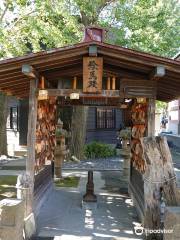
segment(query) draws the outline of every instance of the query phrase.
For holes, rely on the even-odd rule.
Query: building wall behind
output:
[[[168,131],[172,132],[174,134],[178,134],[176,135],[180,134],[180,98],[179,100],[171,101],[168,105],[168,113],[169,117],[168,126]]]
[[[27,145],[27,140],[28,124],[28,109],[29,105],[28,104],[28,100],[21,100],[19,106],[20,104],[19,111],[19,134],[20,132],[19,140],[19,144],[22,145]]]
[[[87,122],[86,141],[86,143],[89,143],[93,141],[98,141],[110,144],[116,144],[117,142],[117,132],[119,129],[121,124],[122,127],[123,123],[123,111],[119,109],[116,109],[115,118],[115,128],[113,129],[97,129],[96,126],[96,107],[89,107]]]
[[[10,108],[18,108],[19,110],[19,100],[18,100],[14,97],[8,97],[8,108],[7,125],[7,129],[6,127],[7,133],[7,143],[8,155],[12,156],[14,155],[14,151],[19,147],[19,129],[17,128],[13,128],[15,129],[10,128],[10,123],[9,125],[10,119]],[[18,126],[18,117],[16,123]]]

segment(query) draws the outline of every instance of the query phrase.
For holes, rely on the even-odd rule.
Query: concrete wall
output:
[[[170,131],[174,134],[180,134],[180,99],[177,99],[179,100],[171,101],[168,105],[168,112],[169,118],[168,127],[168,131]]]

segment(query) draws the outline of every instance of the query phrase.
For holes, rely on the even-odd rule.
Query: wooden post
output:
[[[45,87],[45,79],[43,75],[41,78],[41,89],[44,89]]]
[[[76,75],[73,79],[73,90],[77,89],[77,78]]]
[[[148,137],[152,137],[155,136],[155,98],[150,98],[148,102],[148,128],[147,133]]]
[[[109,76],[107,79],[107,90],[110,90],[111,78]]]
[[[113,76],[112,79],[112,90],[115,90],[116,88],[116,77]]]
[[[37,106],[36,87],[36,79],[34,79],[30,81],[30,85],[29,102],[29,107],[28,126],[27,145],[27,150],[28,148],[27,155],[26,168],[26,172],[30,179],[30,187],[27,202],[27,211],[26,209],[27,216],[31,213],[33,212],[33,198],[34,182],[34,178],[35,158],[35,153],[36,135],[36,131],[37,111]]]

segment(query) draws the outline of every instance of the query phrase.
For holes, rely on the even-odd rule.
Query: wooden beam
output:
[[[18,90],[23,88],[24,89],[30,86],[29,85],[28,83],[20,83],[15,85],[11,84],[13,85],[8,85],[4,87],[1,87],[0,85],[0,90],[5,91],[3,90],[8,90],[9,89],[13,91],[18,91]]]
[[[67,52],[67,49],[63,51],[61,51],[60,53],[57,51],[52,54],[51,55],[49,50],[49,54],[45,55],[47,57],[45,57],[41,55],[35,57],[33,56],[26,59],[24,59],[24,64],[28,59],[29,64],[33,64],[33,66],[35,66],[39,64],[44,64],[44,65],[54,61],[59,62],[66,60],[68,61],[67,56],[67,54],[68,53],[68,58],[70,58],[84,55],[84,54],[88,53],[88,50],[86,49],[79,49],[79,51],[76,50],[78,49],[69,49],[68,52]],[[4,61],[3,65],[1,62],[0,67],[0,73],[7,72],[5,71],[17,70],[17,68],[21,68],[23,63],[23,57],[21,57],[18,62],[18,60],[12,62],[8,62]],[[6,68],[4,67],[5,65],[6,67]]]
[[[27,216],[31,213],[33,212],[33,200],[34,180],[34,175],[35,159],[35,155],[36,135],[36,131],[37,111],[37,106],[36,87],[36,80],[34,79],[30,82],[29,101],[29,107],[28,126],[27,145],[27,153],[26,168],[26,172],[30,179],[30,185],[29,196],[27,200],[27,205],[26,214]]]
[[[54,70],[42,72],[42,76],[43,74],[46,78],[54,80],[54,79],[58,79],[59,77],[66,76],[77,76],[75,75],[81,73],[82,76],[83,67],[82,69],[82,66],[78,65],[80,66],[78,66],[71,68],[68,69],[64,68],[59,68],[58,70],[52,71]]]
[[[128,65],[133,64],[137,69],[138,65],[140,65],[146,67],[151,67],[155,65],[155,64],[157,65],[160,63],[165,65],[168,70],[178,73],[180,73],[179,64],[179,62],[175,62],[175,61],[172,63],[169,62],[174,60],[167,59],[163,59],[156,56],[153,56],[153,60],[150,55],[146,56],[142,56],[142,54],[138,52],[134,51],[133,53],[133,51],[129,54],[125,54],[124,51],[121,55],[120,51],[117,51],[117,49],[114,49],[114,51],[110,51],[110,50],[104,48],[104,49],[99,48],[98,50],[98,54],[100,54],[104,55],[104,59],[105,59],[107,55],[109,57],[112,59],[116,59],[122,62],[124,62],[126,61]]]
[[[128,71],[129,70],[134,70],[138,72],[138,71],[144,73],[146,73],[150,71],[151,69],[151,67],[147,66],[146,65],[137,63],[135,64],[131,62],[123,60],[121,61],[120,59],[109,57],[111,56],[104,56],[104,64],[108,64],[115,67],[120,67]]]
[[[12,87],[13,86],[20,85],[24,85],[30,82],[26,79],[28,78],[25,78],[23,82],[23,80],[12,81],[8,82],[5,82],[1,83],[0,81],[0,88],[2,88],[10,86]]]
[[[139,97],[143,97],[152,98],[156,97],[156,89],[157,91],[156,82],[154,81],[146,80],[142,80],[126,79],[122,79],[120,83],[120,88],[121,94],[128,98]]]
[[[4,82],[8,81],[13,80],[16,78],[16,79],[20,79],[24,77],[25,76],[21,73],[17,73],[19,74],[8,75],[5,77],[6,76],[1,77],[0,75],[0,82]]]
[[[122,66],[115,66],[108,63],[104,63],[104,70],[105,72],[109,72],[113,77],[113,75],[115,76],[117,75],[124,78],[138,79],[142,79],[147,80],[148,78],[148,72],[150,71],[144,72],[138,72],[136,67],[136,69],[128,68],[126,66],[126,68]]]
[[[87,98],[100,97],[98,98],[102,97],[102,98],[104,97],[119,98],[121,97],[120,92],[119,90],[102,90],[102,92],[100,93],[91,93],[93,94],[89,93],[88,94],[86,93],[82,93],[84,92],[80,89],[75,89],[77,90],[71,89],[45,89],[48,91],[48,95],[51,96],[56,96],[69,97],[71,93],[79,93],[80,97]]]
[[[67,69],[68,67],[70,68],[74,68],[75,65],[78,65],[82,63],[82,58],[78,56],[78,58],[67,59],[62,61],[52,62],[48,62],[45,64],[41,63],[41,64],[36,65],[36,69],[40,72],[53,71],[51,70],[56,71],[59,69],[64,67],[64,65]]]

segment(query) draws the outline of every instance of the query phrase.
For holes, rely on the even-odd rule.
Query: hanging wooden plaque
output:
[[[102,89],[102,82],[103,64],[103,58],[99,57],[84,57],[83,60],[83,92],[90,93],[100,93]]]

